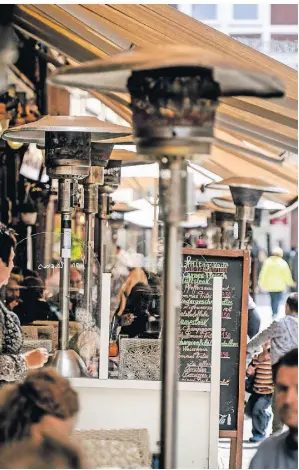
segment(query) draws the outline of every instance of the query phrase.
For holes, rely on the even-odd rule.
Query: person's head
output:
[[[43,282],[40,278],[32,277],[28,277],[26,278],[25,278],[22,285],[21,294],[22,300],[25,302],[30,302],[44,298],[43,297],[45,288]]]
[[[298,347],[289,352],[279,360],[274,371],[273,378],[276,390],[276,406],[282,422],[288,426],[292,432],[298,432]]]
[[[153,294],[152,290],[150,286],[142,282],[138,282],[132,289],[130,295],[130,302],[133,312],[138,316],[139,314],[144,315],[148,310]]]
[[[55,369],[49,368],[45,368],[35,371],[29,372],[23,383],[5,386],[0,392],[0,446],[27,437],[31,437],[38,440],[43,433],[50,430],[54,433],[64,436],[68,436],[74,428],[75,420],[79,407],[78,397],[76,392],[71,386],[69,381],[58,373]]]
[[[276,247],[272,249],[271,255],[274,256],[278,257],[283,258],[283,252],[282,248],[278,247]]]
[[[137,283],[141,283],[148,284],[147,276],[144,269],[139,267],[134,267],[136,268],[129,269],[129,274],[127,279],[122,286],[119,293],[119,302],[118,315],[120,315],[124,312],[126,305],[127,299],[130,294],[132,289]]]
[[[18,276],[22,276],[23,275],[23,271],[21,267],[17,266],[14,266],[12,269],[11,273]]]
[[[0,226],[0,287],[7,284],[13,267],[14,266],[13,261],[15,253],[16,242],[15,233],[11,229],[7,229],[2,223]]]
[[[285,311],[286,315],[298,314],[298,293],[293,293],[288,296],[286,303]]]
[[[81,456],[78,449],[72,443],[67,440],[52,434],[42,434],[40,441],[29,438],[18,441],[6,446],[2,447],[0,455],[0,469],[6,469],[80,469],[84,468]]]
[[[20,287],[17,280],[13,277],[11,276],[9,279],[7,284],[6,287],[5,295],[6,303],[9,303],[14,300],[18,300],[20,296]]]
[[[28,278],[29,277],[39,278],[39,277],[38,273],[32,270],[25,268],[27,269],[23,269],[22,274],[24,279]]]
[[[70,270],[70,286],[72,290],[74,290],[78,291],[81,287],[82,281],[82,277],[80,272],[75,267],[71,267]]]
[[[262,351],[263,360],[269,360],[271,358],[270,349],[271,345],[271,341],[267,341],[263,346],[263,353]]]
[[[121,251],[121,246],[117,245],[116,248],[116,254],[119,254]]]

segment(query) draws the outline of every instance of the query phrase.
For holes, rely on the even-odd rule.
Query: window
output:
[[[298,49],[298,35],[294,34],[271,34],[271,52],[274,53],[297,53]]]
[[[244,44],[257,50],[261,50],[262,48],[261,34],[235,34],[230,36],[232,37],[232,38],[241,42]]]
[[[215,4],[195,4],[193,5],[192,6],[192,15],[195,19],[200,20],[213,20],[217,19],[217,5]]]
[[[298,23],[298,5],[296,4],[275,4],[271,5],[271,24],[274,25],[297,25]]]
[[[258,4],[234,4],[233,7],[233,16],[234,20],[257,20],[258,18]]]

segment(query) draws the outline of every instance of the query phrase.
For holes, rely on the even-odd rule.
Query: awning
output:
[[[222,98],[217,114],[216,133],[221,133],[221,139],[244,149],[214,147],[211,158],[202,165],[222,177],[237,176],[258,176],[268,182],[286,187],[291,193],[282,200],[287,204],[297,196],[297,163],[288,158],[282,161],[282,155],[297,154],[298,102],[298,80],[296,71],[197,21],[167,5],[130,5],[86,4],[82,5],[62,4],[58,5],[38,4],[36,5],[17,5],[14,22],[17,29],[50,47],[57,62],[57,52],[66,57],[70,63],[79,63],[98,58],[103,58],[134,46],[145,46],[163,43],[179,43],[202,46],[223,55],[228,62],[231,57],[248,66],[252,65],[279,77],[286,84],[286,98],[267,101],[255,98]],[[93,96],[99,99],[129,123],[131,123],[131,114],[128,95],[113,93],[108,95],[92,92]],[[270,157],[267,161],[255,156],[254,153]]]

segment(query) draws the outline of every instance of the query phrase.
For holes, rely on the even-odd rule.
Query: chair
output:
[[[47,349],[48,353],[52,352],[53,346],[53,345],[52,341],[43,339],[32,339],[34,340],[29,339],[25,339],[23,345],[21,349],[21,353],[23,353],[36,349],[40,348],[44,348]]]
[[[76,442],[81,442],[83,456],[87,462],[88,468],[96,469],[103,468],[123,468],[128,469],[147,468],[151,468],[150,460],[149,441],[148,431],[145,429],[128,429],[124,430],[79,430],[75,432],[74,437]]]
[[[53,334],[53,346],[54,350],[58,349],[58,330],[59,322],[57,321],[42,321],[38,320],[33,322],[33,325],[39,327],[43,326],[44,327],[48,326],[52,327],[54,331]],[[70,339],[77,331],[81,331],[83,329],[84,325],[79,323],[80,322],[71,322],[73,321],[69,322],[69,333]]]
[[[119,366],[119,379],[158,381],[161,380],[160,365],[161,345],[161,339],[134,339],[122,338],[120,341]]]
[[[55,331],[54,327],[50,325],[48,326],[37,325],[36,327],[38,331],[38,339],[48,339],[54,342]]]
[[[37,327],[29,325],[30,326],[23,326],[21,327],[23,332],[24,338],[26,340],[37,340],[38,338],[38,332]]]

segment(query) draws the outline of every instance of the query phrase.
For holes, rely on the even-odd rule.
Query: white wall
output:
[[[155,453],[158,449],[157,443],[160,439],[160,389],[125,389],[103,388],[88,388],[76,387],[79,394],[81,409],[77,429],[148,429],[150,440],[150,451]],[[209,392],[179,391],[178,444],[178,468],[208,468],[209,407]]]

